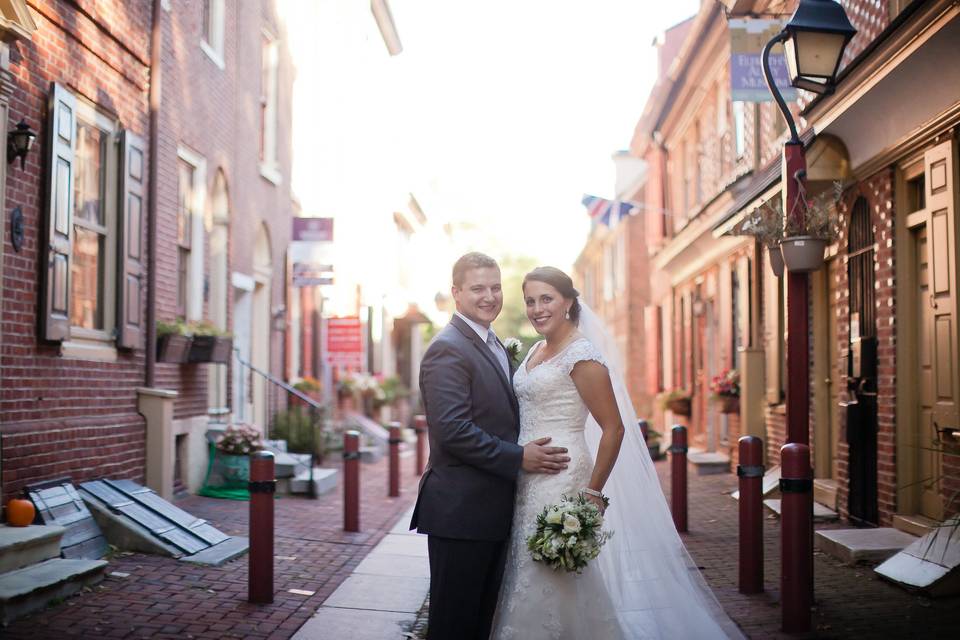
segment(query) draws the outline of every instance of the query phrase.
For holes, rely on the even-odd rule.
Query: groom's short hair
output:
[[[499,265],[494,259],[487,255],[479,252],[470,252],[460,257],[455,263],[452,270],[452,280],[453,286],[458,287],[462,285],[467,271],[472,269],[485,268],[494,268],[499,269]]]

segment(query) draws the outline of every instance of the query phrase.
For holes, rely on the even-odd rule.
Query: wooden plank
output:
[[[162,516],[174,522],[183,527],[188,528],[192,527],[198,524],[201,520],[178,508],[168,502],[153,492],[147,494],[142,494],[135,496],[138,502],[151,509]]]
[[[62,538],[61,543],[61,549],[77,545],[102,535],[102,534],[96,522],[92,517],[88,518],[75,524],[67,529]]]
[[[124,505],[130,504],[134,501],[130,497],[118,491],[103,481],[93,481],[81,485],[82,488],[99,499],[110,507],[116,509]]]
[[[230,537],[217,529],[208,523],[204,523],[190,529],[191,533],[205,541],[210,545],[215,545],[226,540]]]
[[[160,537],[166,540],[177,547],[183,550],[188,554],[196,553],[210,546],[182,529],[176,528],[162,534]]]
[[[138,504],[131,504],[120,508],[119,511],[150,530],[157,534],[164,532],[174,527],[174,524]]]
[[[69,559],[98,559],[103,557],[108,551],[108,544],[104,536],[101,535],[65,549],[61,552],[63,557]]]

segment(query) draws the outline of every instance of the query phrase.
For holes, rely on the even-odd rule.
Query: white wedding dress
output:
[[[546,436],[553,438],[549,445],[567,447],[571,461],[567,470],[555,475],[522,473],[518,481],[512,534],[509,540],[507,562],[491,637],[496,640],[610,640],[646,638],[720,638],[743,637],[721,608],[691,561],[675,529],[651,461],[639,435],[635,415],[615,361],[619,354],[595,316],[584,304],[579,336],[559,353],[527,372],[526,362],[537,347],[532,349],[513,377],[520,408],[520,444]],[[590,415],[569,374],[578,362],[593,360],[605,365],[609,371],[626,431],[620,455],[603,491],[612,499],[603,527],[615,533],[581,575],[554,570],[532,559],[525,545],[544,506],[580,492],[589,483],[601,431]]]

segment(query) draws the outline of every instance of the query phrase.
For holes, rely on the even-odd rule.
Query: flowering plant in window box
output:
[[[199,321],[188,324],[188,329],[193,336],[188,361],[192,363],[204,362],[217,363],[229,363],[232,347],[232,338],[229,333],[219,328],[209,321]]]
[[[712,394],[712,398],[720,403],[722,413],[739,413],[740,380],[739,371],[736,369],[728,369],[712,379],[710,387]]]
[[[245,456],[263,449],[263,444],[260,431],[250,424],[229,424],[216,442],[216,446],[219,451],[229,455],[240,455]]]
[[[180,320],[175,320],[171,322],[158,321],[156,327],[157,332],[156,357],[158,362],[179,363],[187,362],[192,340],[185,324]]]

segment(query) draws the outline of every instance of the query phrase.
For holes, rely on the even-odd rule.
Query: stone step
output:
[[[730,470],[730,456],[717,452],[708,452],[692,449],[688,452],[688,462],[694,466],[698,476],[728,473]]]
[[[903,550],[876,567],[875,571],[883,577],[906,588],[920,590],[936,597],[957,595],[960,591],[960,517],[934,526],[930,532],[913,542]]]
[[[861,563],[872,564],[883,562],[915,541],[916,537],[889,527],[882,528],[844,529],[823,529],[815,532],[815,546],[822,551],[850,565]]]
[[[781,471],[780,466],[775,466],[765,471],[762,482],[761,494],[763,498],[769,498],[779,496],[779,482],[781,475]],[[739,500],[739,490],[732,492],[731,496],[736,500]]]
[[[907,514],[898,514],[893,517],[892,521],[893,527],[908,534],[920,537],[924,536],[932,531],[939,523],[933,519],[917,514],[905,515]]]
[[[831,522],[838,520],[838,514],[834,511],[814,501],[813,506],[813,518],[814,522]],[[781,514],[782,502],[780,498],[764,500],[764,505],[779,517]]]
[[[334,489],[338,483],[338,469],[319,468],[314,468],[313,479],[316,496],[324,494]],[[301,471],[296,477],[290,479],[289,484],[289,489],[290,493],[299,494],[309,494],[310,475],[309,470]]]
[[[0,623],[6,624],[17,618],[42,608],[52,601],[62,599],[100,581],[107,563],[103,560],[90,560],[53,558],[46,561],[0,575]]]
[[[825,478],[814,478],[814,501],[834,511],[837,509],[837,500],[838,484],[836,480]]]
[[[30,525],[26,527],[17,527],[2,525],[0,529],[0,574],[15,570],[53,558],[60,557],[60,543],[66,528],[56,525]]]

